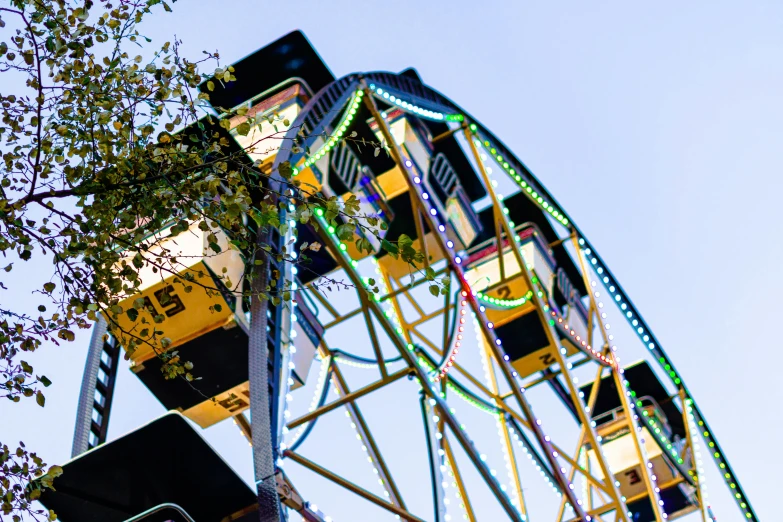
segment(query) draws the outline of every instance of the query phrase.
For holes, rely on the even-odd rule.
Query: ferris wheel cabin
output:
[[[68,522],[181,522],[230,520],[247,522],[258,519],[256,495],[188,422],[180,413],[170,412],[132,432],[80,455],[63,465],[64,474],[57,480],[56,490],[46,489],[40,499],[43,504],[57,513],[58,519]]]
[[[693,457],[686,445],[687,432],[682,411],[675,401],[679,397],[670,395],[647,362],[643,361],[626,367],[623,374],[632,391],[630,397],[635,403],[637,414],[641,414],[642,426],[640,435],[646,457],[651,465],[659,487],[661,500],[670,521],[699,509],[694,492],[692,470],[694,466]],[[634,513],[634,521],[646,522],[655,520],[649,496],[642,475],[645,471],[637,453],[618,395],[617,386],[610,375],[600,381],[597,400],[592,415],[598,434],[603,438],[602,449],[616,481],[620,482],[620,491],[626,497],[628,509]],[[604,479],[596,463],[595,449],[588,449],[591,468],[598,478]],[[582,386],[581,390],[587,398],[595,383]]]
[[[125,313],[110,317],[119,330],[150,340],[128,354],[133,372],[167,409],[179,411],[202,427],[207,427],[245,411],[249,406],[248,353],[249,301],[241,295],[246,288],[244,255],[231,246],[228,231],[192,223],[186,232],[171,234],[171,225],[144,239],[149,259],[177,259],[166,266],[148,262],[140,269],[138,294],[129,295],[119,304],[124,310],[137,310],[137,320]],[[237,82],[214,94],[213,104],[231,107],[243,102],[251,106],[245,118],[231,120],[230,130],[213,127],[233,140],[233,149],[245,148],[249,157],[262,170],[270,170],[280,144],[273,139],[283,125],[282,120],[294,120],[312,94],[310,85],[296,74],[299,69],[306,71],[306,77],[318,87],[334,79],[301,33],[295,32],[255,53],[235,66],[239,70],[251,69],[259,59],[274,72],[265,76],[266,85],[253,75],[252,94],[246,84]],[[304,299],[301,292],[295,292],[296,306],[283,305],[287,310],[280,314],[268,313],[269,332],[293,332],[295,350],[291,357],[296,368],[292,375],[291,390],[303,385],[323,333],[323,327],[317,319],[317,310]],[[192,373],[199,380],[191,382],[170,373],[172,358],[193,363]],[[297,281],[300,287],[312,280],[312,274],[326,274],[334,268],[334,264],[304,271]],[[236,127],[250,118],[256,123],[246,135],[238,132]],[[134,252],[129,250],[117,267],[133,263]],[[304,230],[300,240],[313,231]],[[280,371],[270,365],[270,374]]]

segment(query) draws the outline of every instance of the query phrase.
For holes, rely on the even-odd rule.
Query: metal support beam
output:
[[[442,458],[439,454],[439,445],[433,432],[436,427],[436,423],[430,419],[433,415],[432,410],[427,401],[429,401],[422,390],[420,398],[420,406],[422,413],[422,419],[428,452],[433,501],[434,517],[434,522],[443,522],[446,514],[445,496],[443,486],[444,477],[441,471]]]
[[[122,350],[116,339],[105,340],[108,324],[100,314],[94,325],[85,365],[79,397],[71,456],[75,457],[106,441],[114,390]]]
[[[290,450],[285,450],[284,456],[313,471],[352,492],[389,511],[399,516],[404,520],[412,522],[424,522],[423,519],[417,517],[408,512],[408,511],[388,502],[321,466]]]
[[[372,434],[369,429],[362,413],[357,404],[351,401],[344,404],[354,424],[359,435],[366,443],[368,455],[378,470],[380,479],[388,486],[391,502],[402,509],[406,509],[404,501]],[[342,396],[350,395],[350,390],[344,378],[336,360],[333,367],[332,381],[338,393]]]
[[[451,467],[463,506],[469,521],[470,522],[476,522],[476,517],[469,499],[468,493],[460,472],[448,438],[447,434],[443,433],[442,444],[449,466]]]
[[[368,394],[398,380],[412,372],[409,368],[404,368],[384,378],[352,392],[344,394],[340,398],[295,419],[288,423],[288,429],[293,429],[320,416],[348,403],[351,403],[363,396]]]

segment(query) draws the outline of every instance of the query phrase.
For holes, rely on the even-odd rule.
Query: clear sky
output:
[[[599,6],[581,2],[552,3],[435,1],[427,2],[212,2],[192,0],[174,3],[175,13],[148,20],[145,33],[159,43],[175,34],[184,41],[184,52],[195,55],[203,49],[218,50],[227,62],[237,60],[291,30],[302,28],[336,77],[356,71],[417,69],[424,81],[459,103],[503,139],[550,190],[601,253],[647,319],[705,413],[762,521],[780,519],[773,497],[783,460],[778,449],[780,421],[776,338],[783,279],[778,263],[783,252],[776,223],[783,163],[783,5],[779,2],[601,2]],[[0,440],[22,439],[54,463],[69,458],[77,397],[88,337],[82,334],[80,342],[65,347],[48,347],[35,357],[36,369],[54,380],[45,409],[0,403]],[[110,429],[113,438],[162,413],[162,408],[123,367]],[[307,471],[296,475],[313,499],[338,521],[375,519],[355,510],[366,505],[333,488],[318,489]],[[208,438],[247,479],[252,475],[247,445],[229,423],[207,431]],[[360,450],[344,420],[325,440],[304,445],[303,452],[321,463]],[[367,405],[367,416],[390,433],[417,421],[390,407],[404,392]],[[739,514],[713,472],[710,477],[710,497],[720,522],[740,519]],[[27,286],[46,265],[30,266],[27,281],[16,281],[0,297],[2,304],[32,302]],[[389,442],[397,466],[426,458],[422,447],[396,446]],[[431,519],[426,491],[409,488],[414,513]],[[367,479],[369,466],[360,459],[343,474]],[[485,492],[478,500],[492,521],[497,510]],[[491,418],[478,416],[474,422],[490,422],[487,444],[498,446]],[[526,486],[526,494],[535,497],[550,494],[538,483]],[[636,346],[626,360],[640,357]]]

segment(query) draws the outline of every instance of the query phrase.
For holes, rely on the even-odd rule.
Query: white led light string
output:
[[[501,483],[501,489],[505,490],[511,489],[511,501],[520,513],[523,519],[527,520],[526,514],[522,513],[522,501],[515,486],[518,477],[514,476],[511,460],[515,458],[507,446],[506,439],[505,424],[502,419],[503,413],[501,410],[495,416],[495,421],[502,451],[506,470],[509,481],[509,487]],[[484,347],[484,340],[475,312],[472,316],[474,330],[481,357],[485,380],[488,386],[494,387],[495,383],[492,373],[491,362],[488,358],[487,350]]]
[[[289,390],[294,383],[292,375],[295,369],[295,364],[291,355],[296,354],[295,339],[297,335],[295,331],[296,314],[295,309],[297,305],[296,301],[292,299],[288,304],[290,305],[289,317],[290,319],[288,341],[284,350],[280,350],[285,356],[284,362],[287,359],[287,377],[284,381],[284,386],[282,391],[284,395],[283,425],[281,431],[285,435],[288,431],[286,424],[291,415],[290,408],[290,403],[294,400]],[[287,244],[296,238],[297,224],[295,220],[289,220],[289,229],[282,240]],[[282,454],[289,446],[284,441],[280,441],[280,455],[277,459],[277,465],[282,467],[285,463]],[[295,293],[298,288],[295,278],[297,271],[296,267],[290,268],[292,274],[291,283],[291,294]],[[298,256],[295,250],[291,250],[290,257],[295,261]],[[295,205],[289,204],[287,209],[291,212],[295,212]]]
[[[317,407],[327,381],[328,371],[330,364],[330,357],[323,358],[321,357],[318,378],[308,410],[308,412],[313,412]],[[304,433],[310,423],[303,423],[297,430],[287,443],[287,447],[291,447],[294,446]],[[289,431],[287,427],[283,427],[283,432],[285,435]]]
[[[447,522],[451,520],[451,516],[448,512],[450,501],[448,497],[448,491],[449,485],[446,476],[447,470],[445,450],[443,448],[443,435],[439,428],[440,418],[435,412],[435,408],[438,403],[433,399],[427,399],[427,405],[424,406],[424,413],[427,421],[430,425],[429,432],[433,433],[437,453],[432,457],[436,462],[438,475],[440,482],[439,487],[442,498],[444,510],[444,518]],[[457,498],[459,501],[459,495],[457,491]],[[456,483],[453,488],[456,490]]]
[[[458,122],[463,121],[464,117],[460,114],[445,114],[441,112],[427,109],[421,107],[408,101],[396,96],[383,88],[372,83],[368,86],[373,92],[376,95],[384,101],[395,105],[420,117],[436,121],[453,121]]]
[[[470,520],[467,512],[467,508],[465,504],[465,500],[463,499],[456,481],[455,470],[455,466],[444,452],[443,459],[444,464],[442,467],[441,471],[447,474],[453,480],[451,485],[454,492],[454,495],[459,506],[462,511],[464,520]],[[442,445],[442,434],[438,433],[441,437],[439,439]],[[445,504],[449,504],[447,497],[444,501]]]
[[[345,414],[349,421],[350,426],[354,430],[356,438],[361,444],[362,451],[367,455],[366,458],[372,467],[373,473],[378,477],[380,474],[374,459],[370,454],[365,440],[356,423],[358,419],[354,419],[352,413],[349,408],[346,408]],[[385,497],[390,498],[390,492],[385,481],[379,477],[377,482],[381,485]],[[335,393],[341,396],[340,392],[337,385],[336,377],[333,376]],[[399,519],[399,515],[394,516]]]

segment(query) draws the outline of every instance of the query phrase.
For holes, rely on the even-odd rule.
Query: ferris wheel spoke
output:
[[[399,516],[404,520],[415,522],[424,522],[424,520],[411,514],[406,510],[375,495],[346,479],[306,458],[290,450],[285,450],[284,456],[312,471],[333,482],[371,502]]]
[[[341,393],[340,398],[330,402],[289,422],[287,426],[289,430],[311,421],[339,407],[352,402],[387,385],[397,381],[411,373],[410,368],[404,368],[393,373],[370,384],[352,392],[342,393],[346,390],[340,387]]]
[[[391,503],[402,509],[406,509],[402,497],[385,461],[358,405],[352,400],[344,404],[346,411],[351,419],[360,438],[365,444],[370,461],[377,470],[381,481],[389,495]],[[341,397],[349,396],[351,393],[346,381],[338,365],[335,364],[332,378],[335,389]],[[407,374],[400,371],[395,380]]]

